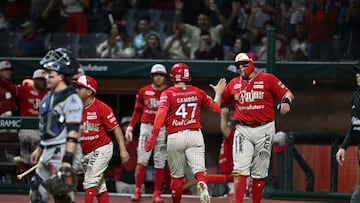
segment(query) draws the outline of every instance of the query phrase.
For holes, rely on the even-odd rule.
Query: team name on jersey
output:
[[[191,97],[178,98],[176,99],[177,103],[185,103],[192,102],[196,102],[198,101],[198,97],[196,96],[189,96]]]
[[[159,100],[155,98],[149,98],[151,99],[144,100],[144,104],[149,108],[158,108],[159,102]]]
[[[82,126],[82,130],[84,133],[93,132],[99,132],[99,128],[100,124],[96,123],[91,123],[87,121],[85,122],[84,122]]]
[[[257,91],[253,90],[249,91],[243,90],[238,94],[235,94],[234,96],[235,100],[237,100],[242,104],[246,102],[252,102],[256,100],[263,100],[264,98],[264,92],[262,91]]]
[[[189,125],[197,122],[196,121],[195,119],[191,119],[187,120],[185,119],[183,119],[179,121],[177,120],[173,120],[172,123],[173,126],[184,126]]]

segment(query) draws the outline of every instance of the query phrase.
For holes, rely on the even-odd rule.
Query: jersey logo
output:
[[[151,96],[155,95],[155,92],[150,90],[146,90],[148,91],[145,91],[145,95],[147,95]]]

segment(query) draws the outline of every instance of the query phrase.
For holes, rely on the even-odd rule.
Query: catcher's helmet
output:
[[[246,75],[250,75],[253,71],[254,73],[255,66],[254,68],[254,63],[251,57],[246,53],[239,53],[235,58],[234,64],[238,69],[240,64],[247,68],[245,68],[244,72]]]
[[[170,76],[172,82],[189,82],[191,81],[191,77],[190,73],[189,68],[186,64],[182,63],[176,63],[178,64],[174,64],[171,69]]]
[[[78,62],[71,52],[70,50],[60,47],[62,48],[58,48],[51,50],[49,50],[45,56],[40,60],[40,65],[43,66],[47,63],[52,61],[56,61],[64,64],[65,65],[69,66],[70,68],[75,70],[75,72],[71,74],[76,74],[77,71],[79,67],[79,63]]]
[[[78,70],[70,66],[58,61],[50,61],[42,65],[45,70],[55,71],[61,73],[59,74],[68,75],[74,75],[77,71]]]

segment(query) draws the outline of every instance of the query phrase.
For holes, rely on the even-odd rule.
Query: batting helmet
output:
[[[191,81],[191,77],[188,65],[187,65],[183,63],[176,63],[178,64],[174,64],[171,69],[170,76],[172,82],[189,82]]]
[[[250,75],[253,71],[254,73],[255,66],[254,68],[254,63],[251,57],[246,53],[239,53],[235,58],[234,66],[235,65],[238,69],[239,67],[239,65],[244,65],[242,66],[246,67],[244,71],[245,75]]]
[[[72,75],[76,74],[79,67],[79,63],[78,62],[71,52],[70,50],[60,47],[62,48],[57,48],[53,50],[48,51],[46,55],[40,60],[40,65],[42,66],[47,63],[52,61],[56,61],[64,64],[68,66],[72,69],[71,73]]]
[[[87,88],[91,90],[92,92],[96,93],[98,89],[98,85],[95,79],[90,76],[86,75],[83,75],[81,76],[75,81],[73,83],[78,86]]]

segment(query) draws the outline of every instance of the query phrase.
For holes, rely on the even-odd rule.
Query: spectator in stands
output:
[[[29,15],[29,9],[30,1],[28,0],[8,0],[4,1],[1,1],[4,6],[4,13],[7,20],[8,26],[8,31],[16,31],[18,30],[18,26],[25,21],[26,21]]]
[[[308,59],[308,54],[307,37],[306,32],[304,28],[302,23],[301,22],[296,25],[295,30],[294,36],[290,38],[287,44],[288,48],[287,49],[288,55],[288,59],[294,61],[307,61]]]
[[[223,30],[221,38],[222,38],[222,44],[228,46],[232,46],[236,38],[237,30],[237,19],[239,15],[240,9],[241,3],[240,5],[241,0],[212,0],[214,1],[209,1],[209,9],[213,11],[212,16],[211,14],[213,25],[221,24],[224,26],[224,30]]]
[[[30,21],[27,21],[20,25],[20,31],[22,36],[21,38],[17,44],[14,51],[14,56],[19,57],[39,57],[43,55],[46,52],[44,44],[44,40],[41,34],[37,33],[34,23]]]
[[[108,39],[106,40],[97,47],[97,51],[98,55],[102,58],[134,58],[135,56],[135,51],[134,49],[129,42],[125,34],[123,33],[119,33],[118,27],[114,24],[111,29]]]
[[[246,53],[250,55],[253,60],[257,60],[257,56],[256,55],[251,49],[250,41],[246,38],[244,37],[238,36],[235,41],[227,57],[227,60],[235,60],[236,55],[240,53]]]
[[[60,1],[56,0],[31,0],[30,13],[30,18],[34,23],[37,29],[41,30],[47,33],[61,32],[63,31],[63,27],[64,19],[61,15],[61,5]]]
[[[202,31],[200,34],[200,43],[199,47],[195,52],[195,59],[200,60],[223,60],[224,58],[224,51],[222,46],[212,39],[210,32],[206,31]]]
[[[264,23],[274,19],[274,17],[272,17],[278,13],[276,8],[267,1],[263,0],[254,0],[251,2],[252,3],[247,5],[249,6],[248,11],[250,11],[252,15],[253,14],[252,26],[258,29],[260,29],[263,27]]]
[[[308,55],[310,60],[314,61],[318,60],[325,61],[333,60],[332,55],[332,42],[333,40],[336,21],[336,12],[334,7],[329,7],[328,0],[313,0],[311,7],[307,9],[306,13],[304,18],[305,28],[308,34],[308,45],[309,51]]]
[[[344,55],[340,55],[341,59],[356,60],[360,59],[360,0],[350,0],[350,6],[342,9],[341,8],[339,20],[340,36],[340,52]]]
[[[179,3],[183,4],[181,8],[181,10],[178,10],[176,11],[181,13],[181,17],[180,21],[186,24],[188,24],[196,26],[197,24],[199,14],[208,11],[208,9],[206,5],[207,2],[202,0],[197,1],[191,0],[175,0],[175,7],[176,9],[176,4]]]
[[[64,31],[66,32],[73,33],[77,33],[84,34],[88,33],[88,21],[84,11],[89,8],[90,8],[90,0],[75,0],[77,1],[69,0],[62,0],[63,15],[65,18],[64,27]]]
[[[134,37],[133,41],[133,45],[136,50],[136,55],[139,56],[142,54],[144,47],[146,43],[145,41],[145,37],[151,30],[151,18],[148,16],[143,16],[139,18],[137,26],[139,33]],[[129,32],[128,34],[130,34]]]
[[[131,158],[130,159],[125,165],[121,164],[119,153],[119,149],[118,144],[115,139],[113,140],[114,146],[114,155],[111,160],[107,170],[106,172],[106,176],[116,181],[120,181],[124,182],[128,184],[134,184],[134,190],[135,188],[135,170],[137,163],[137,154],[138,138],[136,133],[135,132],[133,138],[130,142],[127,140],[125,141],[126,147],[127,150]],[[131,116],[124,116],[120,121],[120,126],[123,133],[124,135],[131,120]],[[134,191],[129,191],[130,194]]]
[[[17,112],[18,108],[16,101],[16,98],[14,94],[13,94],[8,90],[0,86],[0,116],[15,116],[19,114]],[[12,65],[10,61],[1,61],[0,64],[0,79],[1,81],[5,80],[10,81],[12,74]]]
[[[181,22],[181,17],[182,13],[181,13],[183,6],[183,2],[179,1],[176,1],[176,11],[175,22],[180,30],[184,32],[185,36],[187,36],[191,41],[191,58],[194,59],[195,57],[194,52],[199,48],[200,40],[200,33],[203,31],[207,31],[211,33],[212,39],[218,43],[219,44],[221,44],[221,33],[224,27],[222,24],[216,25],[217,26],[213,27],[209,14],[210,13],[201,13],[198,15],[197,26],[195,26]]]
[[[158,33],[156,32],[150,31],[152,32],[147,33],[145,37],[145,45],[143,48],[143,50],[139,56],[139,58],[144,59],[164,59],[166,54],[162,49],[162,47],[160,41],[160,37]]]
[[[174,34],[166,38],[164,44],[163,49],[166,53],[167,58],[170,59],[189,59],[190,57],[190,39],[186,36],[184,34],[182,30],[180,30],[176,24],[173,24],[173,28]]]
[[[289,34],[291,35],[296,32],[296,28],[298,24],[302,22],[305,14],[306,8],[306,1],[304,0],[294,0],[291,2],[291,6],[287,12],[286,18],[288,19],[289,29]]]
[[[38,69],[33,72],[32,80],[34,81],[16,85],[11,82],[7,80],[0,80],[0,86],[8,91],[19,99],[20,105],[20,117],[31,117],[38,118],[39,114],[39,106],[40,102],[47,92],[45,78],[47,75],[46,71],[42,69]],[[30,155],[36,148],[41,140],[39,130],[37,129],[20,129],[18,135],[20,143],[20,157],[16,161],[18,162],[17,175],[23,172],[29,168],[30,160]]]
[[[254,6],[250,9],[252,9],[250,16],[249,16],[247,29],[251,36],[256,40],[255,43],[258,47],[255,51],[256,56],[261,60],[266,60],[267,54],[267,30],[270,28],[274,27],[274,22],[270,20],[265,22],[263,25],[263,27],[259,28],[255,27],[254,19],[257,12],[260,8],[255,6]],[[284,59],[286,52],[286,50],[285,37],[281,35],[277,34],[276,33],[275,42],[276,60],[280,60]]]

